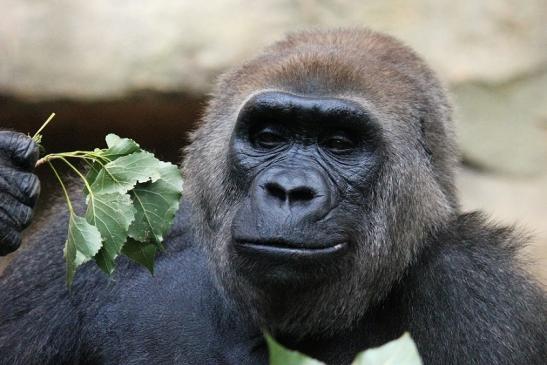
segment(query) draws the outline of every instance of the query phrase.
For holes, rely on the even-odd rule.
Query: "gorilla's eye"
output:
[[[263,148],[267,148],[269,149],[277,147],[282,144],[285,140],[284,136],[273,128],[266,128],[261,130],[260,130],[252,136],[252,140],[254,144]]]
[[[336,135],[327,138],[323,140],[321,144],[326,148],[333,152],[340,153],[347,152],[355,148],[357,144],[353,140],[346,136],[342,135]]]

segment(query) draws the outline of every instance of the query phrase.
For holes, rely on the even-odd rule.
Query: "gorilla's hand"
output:
[[[40,191],[40,183],[38,177],[32,173],[39,155],[38,147],[32,139],[23,134],[9,131],[0,131],[0,256],[3,256],[17,249],[21,242],[21,231],[31,223],[33,210]]]

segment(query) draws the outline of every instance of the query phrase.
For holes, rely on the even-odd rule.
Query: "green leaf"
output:
[[[154,261],[157,250],[157,246],[152,243],[145,243],[139,242],[129,238],[125,244],[122,249],[122,253],[137,263],[142,265],[148,269],[153,275],[154,272]]]
[[[89,186],[93,184],[102,168],[102,165],[98,162],[94,162],[89,165],[89,169],[85,177],[89,184]],[[86,195],[89,194],[87,187],[84,187],[84,192]]]
[[[90,194],[86,214],[87,221],[98,229],[101,235],[103,244],[102,247],[95,257],[96,263],[102,270],[108,274],[112,273],[114,269],[114,261],[120,252],[128,236],[128,229],[135,217],[136,210],[133,206],[133,202],[128,194],[120,194],[116,193],[110,194],[94,193]]]
[[[292,351],[285,348],[277,342],[270,336],[266,335],[266,339],[269,351],[269,364],[272,365],[323,365],[325,364],[316,360],[306,356],[296,351]]]
[[[380,347],[368,350],[361,353],[357,356],[352,365],[423,365],[416,346],[409,334],[406,332],[403,336]],[[278,343],[270,336],[266,334],[265,336],[269,351],[269,361],[270,365],[324,365],[323,363],[311,358],[296,351],[288,350]]]
[[[156,182],[160,177],[160,169],[161,165],[159,160],[155,158],[153,154],[145,151],[140,151],[119,158],[104,165],[97,175],[90,188],[95,192],[104,194],[113,193],[125,193],[134,188],[137,183],[143,183],[149,181]]]
[[[416,346],[414,342],[407,332],[403,336],[380,347],[368,350],[359,354],[352,364],[353,365],[402,365],[421,365],[422,362]]]
[[[108,147],[108,149],[102,150],[101,155],[107,158],[112,161],[120,157],[131,154],[135,152],[139,152],[141,150],[140,145],[131,139],[125,138],[121,138],[114,134],[108,134],[105,139]]]
[[[113,161],[121,157],[137,152],[141,151],[139,144],[132,140],[127,138],[121,138],[114,134],[109,134],[105,137],[108,148],[106,149],[95,149],[94,153],[98,154],[101,157],[107,159],[106,163]],[[86,177],[89,184],[93,184],[102,167],[101,163],[95,161],[90,167]]]
[[[178,167],[169,163],[161,162],[160,173],[160,179],[155,182],[150,182],[142,184],[138,184],[130,193],[136,209],[135,219],[129,228],[129,236],[140,242],[149,243],[161,243],[163,237],[168,231],[171,226],[176,213],[179,207],[183,183],[181,173]]]
[[[98,252],[102,245],[100,233],[97,228],[87,222],[87,220],[72,213],[69,218],[69,222],[68,235],[64,250],[67,267],[67,283],[70,288],[73,281],[76,268],[91,259]]]

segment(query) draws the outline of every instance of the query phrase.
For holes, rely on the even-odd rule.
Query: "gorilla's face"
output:
[[[244,104],[239,113],[230,144],[229,156],[230,178],[244,193],[231,225],[231,239],[227,252],[240,273],[256,286],[271,289],[287,287],[296,290],[308,290],[310,286],[334,280],[347,268],[352,267],[351,260],[359,243],[358,227],[363,225],[370,196],[370,187],[376,179],[382,159],[382,140],[376,123],[359,104],[344,99],[307,97],[281,92],[270,91],[256,94]]]
[[[210,259],[219,286],[233,303],[255,323],[273,333],[299,337],[314,334],[324,335],[349,328],[359,320],[370,306],[382,300],[415,257],[428,233],[445,221],[451,209],[432,173],[430,156],[420,141],[420,132],[411,124],[397,124],[364,104],[348,98],[317,96],[270,90],[253,93],[239,106],[224,148],[221,139],[211,142],[211,136],[227,134],[219,129],[206,135],[207,128],[198,131],[197,139],[203,138],[202,145],[197,142],[188,150],[187,193],[197,210],[197,228]],[[213,148],[218,154],[210,156],[206,148]]]

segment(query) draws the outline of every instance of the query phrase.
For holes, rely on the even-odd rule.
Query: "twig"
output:
[[[34,135],[32,138],[32,139],[36,139],[36,138],[41,132],[51,121],[55,116],[55,113],[52,113],[46,121],[39,129]]]

